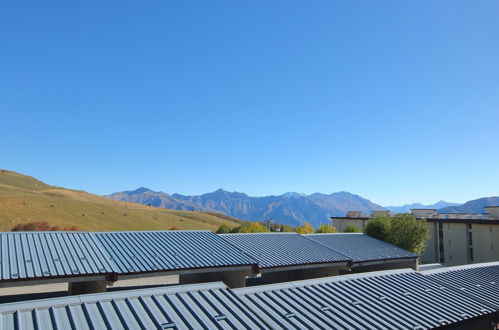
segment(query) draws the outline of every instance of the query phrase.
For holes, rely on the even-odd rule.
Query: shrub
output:
[[[61,229],[61,227],[56,225],[51,225],[47,222],[27,222],[29,223],[18,224],[13,227],[11,231],[15,232],[18,231],[61,231],[59,230],[68,231],[79,231],[79,228],[76,226],[65,227]]]
[[[336,233],[337,231],[336,227],[335,227],[330,224],[321,224],[317,230],[314,232],[319,233]]]
[[[354,233],[361,232],[361,230],[359,226],[355,224],[351,223],[349,224],[348,224],[344,230],[345,233]]]
[[[231,228],[226,224],[225,223],[221,225],[220,226],[216,232],[218,234],[224,234],[229,233],[231,232]]]
[[[310,234],[314,232],[314,228],[312,227],[310,223],[306,222],[301,226],[297,226],[295,229],[295,231],[299,234]]]

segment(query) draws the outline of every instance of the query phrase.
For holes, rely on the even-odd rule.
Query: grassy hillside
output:
[[[31,177],[7,170],[0,170],[0,231],[10,231],[15,224],[36,221],[45,221],[51,224],[63,227],[76,226],[81,230],[88,231],[143,230],[163,230],[175,227],[179,229],[199,229],[216,230],[223,222],[233,227],[238,226],[243,222],[237,219],[212,213],[168,210],[134,203],[115,201],[82,191],[72,190],[48,185]]]

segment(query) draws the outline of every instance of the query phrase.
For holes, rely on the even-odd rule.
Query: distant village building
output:
[[[436,209],[411,209],[411,214],[420,219],[426,219],[430,228],[430,238],[421,259],[422,263],[439,263],[449,266],[496,261],[499,260],[499,243],[497,239],[499,235],[499,206],[487,206],[484,214],[468,214],[458,213],[438,214]],[[345,217],[330,217],[338,231],[342,231],[350,224],[354,224],[364,230],[367,221],[378,215],[392,215],[387,211],[373,211],[369,216],[358,211],[349,211]]]

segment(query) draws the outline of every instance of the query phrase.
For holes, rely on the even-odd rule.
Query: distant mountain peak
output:
[[[291,198],[298,198],[306,196],[305,194],[294,192],[287,192],[281,195],[282,197]]]
[[[144,187],[140,187],[132,191],[126,191],[126,193],[133,194],[141,194],[147,192],[154,192],[148,188]]]

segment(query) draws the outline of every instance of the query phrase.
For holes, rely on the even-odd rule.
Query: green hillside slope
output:
[[[45,221],[53,225],[58,225],[62,227],[77,226],[80,230],[89,231],[144,230],[165,230],[174,227],[178,229],[199,229],[216,230],[223,222],[233,227],[238,226],[243,222],[237,219],[212,213],[168,210],[134,203],[116,201],[82,191],[72,190],[48,185],[31,177],[7,170],[0,170],[0,231],[10,231],[15,224],[37,221]]]

